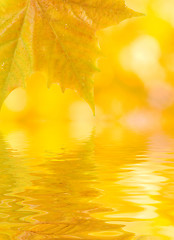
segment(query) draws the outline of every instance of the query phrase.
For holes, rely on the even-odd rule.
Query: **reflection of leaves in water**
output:
[[[96,173],[93,156],[93,140],[92,138],[85,142],[81,142],[77,149],[69,151],[65,149],[64,153],[59,156],[58,154],[53,156],[50,154],[46,157],[46,161],[41,165],[36,167],[43,171],[34,174],[35,179],[33,182],[33,187],[20,194],[33,199],[25,202],[25,208],[30,207],[37,209],[38,213],[31,219],[26,219],[31,222],[31,223],[24,227],[20,228],[20,231],[16,237],[16,239],[62,239],[80,238],[81,239],[96,239],[89,233],[115,230],[122,226],[111,224],[113,225],[106,224],[104,221],[93,218],[90,214],[93,212],[107,211],[105,209],[92,202],[92,200],[99,196],[100,192],[94,188],[94,183],[96,180]],[[125,239],[129,239],[127,234],[125,234]],[[113,237],[108,239],[114,239]]]
[[[13,227],[20,224],[25,222],[21,219],[31,213],[24,210],[22,210],[22,205],[23,197],[18,196],[17,197],[16,192],[18,188],[18,192],[22,187],[24,190],[24,185],[23,181],[19,176],[17,172],[18,171],[24,174],[24,170],[23,166],[20,166],[19,158],[14,156],[8,146],[4,141],[1,135],[0,138],[0,239],[9,239],[8,236],[11,235],[12,230],[12,226]]]
[[[145,213],[153,214],[154,207],[148,212],[144,211],[146,208],[146,203],[139,202],[139,196],[149,196],[153,199],[159,200],[158,207],[162,198],[164,203],[169,197],[168,205],[172,206],[171,201],[172,197],[168,194],[172,192],[173,180],[170,189],[168,185],[165,195],[161,192],[160,196],[150,195],[158,191],[165,191],[165,185],[159,190],[157,187],[161,180],[153,169],[157,170],[157,166],[162,169],[161,163],[157,163],[149,162],[149,158],[147,154],[147,146],[145,137],[125,134],[126,137],[118,141],[106,134],[86,140],[70,141],[67,135],[64,139],[66,146],[62,143],[62,138],[53,136],[49,136],[48,140],[54,137],[54,142],[60,143],[51,148],[44,143],[44,146],[37,144],[41,142],[35,140],[35,135],[29,139],[30,143],[28,148],[24,150],[9,150],[7,146],[1,140],[0,149],[1,166],[0,170],[2,178],[0,181],[1,200],[0,211],[0,239],[4,240],[6,239],[27,240],[41,240],[48,239],[52,240],[56,239],[65,240],[73,239],[92,240],[129,240],[154,239],[157,230],[147,232],[148,237],[144,235],[143,227],[153,228],[153,223],[156,230],[157,228],[155,224],[160,225],[160,218],[154,221]],[[159,174],[169,176],[170,171],[167,169]],[[148,206],[156,206],[151,202],[147,202]],[[136,224],[140,224],[140,229],[136,229]],[[151,179],[151,182],[145,182],[146,178]],[[143,215],[145,220],[138,218]],[[170,219],[166,215],[165,219]]]

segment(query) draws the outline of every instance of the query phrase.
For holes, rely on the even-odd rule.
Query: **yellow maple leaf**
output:
[[[36,71],[40,71],[46,74],[48,81],[48,86],[52,83],[59,83],[63,90],[67,88],[75,89],[93,108],[93,85],[92,76],[96,69],[95,62],[99,52],[98,43],[95,34],[97,30],[104,28],[119,22],[127,18],[138,15],[134,11],[127,8],[123,0],[0,0],[0,92],[1,104],[10,91],[19,86],[25,86],[26,78]]]

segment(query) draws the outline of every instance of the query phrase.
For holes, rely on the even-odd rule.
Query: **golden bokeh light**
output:
[[[10,110],[14,112],[19,112],[23,111],[26,107],[27,103],[27,95],[25,90],[21,88],[17,88],[19,89],[15,89],[7,98],[4,104],[5,104],[6,107]]]
[[[98,120],[127,122],[127,126],[132,128],[131,121],[139,123],[141,129],[150,129],[158,119],[153,116],[157,115],[161,119],[160,122],[169,122],[170,115],[172,118],[172,110],[174,106],[173,94],[174,90],[172,79],[174,76],[174,49],[173,38],[174,34],[173,25],[173,15],[172,11],[174,4],[172,0],[165,1],[147,0],[128,0],[127,5],[137,11],[140,11],[145,14],[144,16],[125,21],[118,26],[109,28],[105,30],[98,32],[102,55],[98,62],[98,67],[100,71],[94,75],[95,87],[95,92],[96,114],[95,119],[87,104],[75,92],[68,90],[63,93],[58,85],[52,85],[48,90],[45,76],[41,73],[35,73],[27,82],[26,90],[20,88],[13,91],[6,100],[2,109],[1,118],[4,121],[12,119],[16,121],[33,121],[68,120],[83,122],[93,122]],[[141,120],[141,115],[144,120]],[[123,121],[121,119],[128,119]]]

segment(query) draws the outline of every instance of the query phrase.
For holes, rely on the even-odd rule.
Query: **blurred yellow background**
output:
[[[19,88],[14,90],[7,98],[4,103],[0,115],[0,129],[2,133],[0,137],[0,177],[0,239],[40,239],[99,239],[116,239],[139,240],[155,239],[162,240],[172,240],[174,235],[174,213],[173,209],[174,187],[174,168],[173,164],[174,132],[172,127],[174,114],[174,86],[173,82],[174,72],[174,0],[127,0],[127,5],[137,11],[142,12],[146,16],[127,20],[118,25],[98,32],[102,55],[98,62],[100,71],[94,75],[96,112],[95,118],[87,103],[71,90],[67,90],[63,93],[58,85],[52,85],[48,90],[44,74],[36,73],[28,79],[26,89]],[[163,131],[163,127],[169,130]]]
[[[100,120],[105,121],[118,121],[129,128],[142,131],[153,128],[154,126],[163,125],[169,126],[173,119],[174,97],[174,88],[173,84],[174,70],[174,13],[173,15],[174,4],[174,0],[127,0],[127,6],[137,11],[144,13],[143,17],[136,18],[127,20],[116,26],[111,27],[102,31],[98,32],[99,43],[101,47],[102,55],[98,62],[100,71],[94,75],[95,85],[96,118],[94,118],[91,110],[85,101],[84,101],[74,92],[68,89],[63,94],[58,85],[52,85],[50,89],[47,88],[45,77],[40,73],[35,73],[27,82],[26,89],[19,88],[14,90],[7,98],[3,105],[0,118],[2,122],[12,121],[22,123],[34,121],[67,120],[74,120],[80,122],[84,121],[91,122]]]

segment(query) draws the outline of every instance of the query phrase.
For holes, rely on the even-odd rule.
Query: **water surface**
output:
[[[99,129],[94,128],[88,129],[80,135],[81,131],[73,126],[45,127],[37,128],[16,128],[2,132],[0,139],[0,239],[39,240],[49,239],[54,240],[58,239],[63,240],[75,239],[90,240],[148,240],[152,239],[167,240],[174,240],[174,210],[173,206],[174,194],[174,140],[173,136],[162,131],[154,131],[153,133],[143,134],[134,133],[117,126],[108,127]]]

